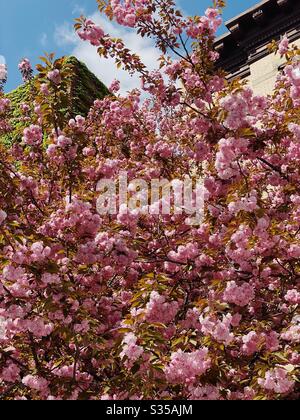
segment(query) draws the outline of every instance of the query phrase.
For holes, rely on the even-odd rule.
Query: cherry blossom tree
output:
[[[139,36],[151,38],[162,54],[156,71],[149,71],[137,55],[90,20],[82,17],[76,21],[75,29],[80,37],[96,47],[100,56],[113,57],[118,67],[140,75],[141,87],[121,96],[117,80],[110,88],[111,95],[95,102],[88,115],[69,120],[64,110],[70,95],[66,87],[70,71],[51,55],[44,57],[34,79],[30,62],[23,60],[19,68],[30,87],[31,100],[20,105],[22,129],[11,144],[0,142],[0,378],[0,398],[9,400],[146,399],[280,400],[299,398],[300,340],[300,224],[300,124],[300,51],[284,40],[269,47],[286,58],[286,67],[278,77],[274,93],[266,97],[256,96],[243,80],[228,81],[224,72],[216,69],[217,53],[213,49],[216,30],[220,26],[223,1],[219,0],[201,17],[184,17],[172,0],[97,0],[100,11],[123,26],[134,28]],[[116,214],[100,215],[97,210],[98,184],[102,179],[117,179],[121,171],[128,173],[128,184],[139,178],[149,182],[154,178],[203,180],[205,196],[204,220],[197,225],[189,224],[185,212],[165,214],[127,210]],[[5,95],[0,92],[0,137],[15,130],[14,108]],[[132,183],[128,195],[138,193]]]

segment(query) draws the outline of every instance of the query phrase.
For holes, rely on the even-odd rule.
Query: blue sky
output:
[[[1,19],[0,34],[0,62],[5,60],[9,68],[9,78],[6,88],[7,92],[18,86],[21,82],[17,67],[20,58],[27,57],[35,64],[39,61],[38,57],[45,52],[55,52],[57,56],[75,54],[89,66],[105,83],[109,83],[112,76],[116,76],[123,82],[125,90],[131,88],[134,81],[130,80],[122,73],[113,75],[110,64],[96,59],[95,51],[87,45],[80,43],[73,33],[72,28],[74,18],[82,14],[96,16],[96,0],[0,0]],[[139,42],[133,34],[117,28],[108,23],[106,27],[109,31],[122,36],[139,52],[144,56],[144,61],[152,62],[155,57],[155,51],[148,41]],[[224,13],[225,21],[255,4],[259,0],[227,0],[227,6]],[[212,0],[177,0],[181,7],[189,14],[199,14],[212,4]],[[98,12],[99,23],[103,23]],[[219,32],[225,32],[224,26]]]

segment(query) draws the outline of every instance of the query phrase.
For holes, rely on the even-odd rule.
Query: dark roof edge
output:
[[[233,37],[236,29],[240,24],[246,25],[248,24],[255,23],[255,15],[260,13],[260,12],[264,13],[271,9],[279,11],[285,7],[289,7],[293,5],[298,3],[299,0],[262,0],[250,8],[246,10],[238,15],[226,21],[225,25],[229,31],[216,38],[215,43],[217,45],[225,40],[227,40]]]
[[[243,12],[236,16],[226,21],[225,24],[229,30],[228,25],[229,27],[232,25],[236,23],[242,18],[246,17],[248,15],[252,14],[262,7],[263,6],[268,3],[270,3],[270,0],[263,0],[261,1],[250,8],[249,8]]]
[[[273,40],[278,40],[286,33],[291,42],[300,38],[300,0],[264,0],[247,10],[243,13],[227,22],[226,24],[230,32],[223,34],[215,40],[215,49],[221,55],[216,66],[224,69],[231,74],[236,74],[242,68],[258,58],[269,53],[267,46]]]

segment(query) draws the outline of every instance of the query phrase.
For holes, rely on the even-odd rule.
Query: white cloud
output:
[[[48,43],[48,35],[45,33],[43,33],[40,38],[40,44],[44,47],[46,47]]]
[[[6,64],[6,60],[4,56],[2,55],[0,55],[0,64]]]
[[[81,5],[76,4],[73,9],[72,14],[75,15],[75,14],[78,15],[76,14],[81,15],[85,15],[85,11],[84,7],[80,6]]]
[[[56,44],[61,47],[68,45],[74,44],[75,45],[77,44],[78,38],[76,34],[75,33],[73,26],[67,22],[64,23],[64,24],[56,26],[54,35],[54,39]]]
[[[140,86],[140,81],[138,75],[131,76],[123,70],[117,69],[113,59],[108,59],[100,58],[97,52],[97,48],[92,46],[87,42],[81,41],[74,31],[73,27],[67,23],[57,27],[54,36],[57,45],[73,45],[73,49],[70,53],[86,64],[92,72],[96,74],[102,82],[109,86],[114,79],[120,80],[121,84],[121,89],[123,93]],[[136,34],[134,30],[131,30],[109,21],[96,12],[90,18],[102,27],[106,33],[109,33],[112,37],[121,38],[124,40],[126,46],[133,52],[139,55],[146,66],[150,69],[157,68],[157,61],[160,55],[152,41],[146,38],[142,38]]]

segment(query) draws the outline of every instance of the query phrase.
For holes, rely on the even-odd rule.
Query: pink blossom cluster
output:
[[[133,7],[133,2],[129,0],[126,0],[125,2],[118,0],[111,0],[111,5],[115,19],[121,25],[130,27],[134,27],[136,22],[137,16],[135,8],[148,4],[148,0],[140,0],[136,2],[135,7]]]
[[[177,251],[171,251],[168,255],[168,256],[172,261],[182,263],[187,263],[189,259],[190,260],[194,260],[198,255],[199,257],[199,251],[197,243],[190,243],[186,245],[178,247]]]
[[[291,98],[295,101],[297,101],[300,97],[300,67],[297,63],[297,65],[287,65],[284,71],[287,78],[290,84],[290,90]]]
[[[158,141],[155,145],[148,145],[146,151],[147,155],[151,157],[155,155],[156,154],[162,158],[163,159],[167,159],[171,158],[174,152],[174,145],[172,145],[162,141]]]
[[[219,150],[216,156],[216,162],[215,164],[218,175],[221,179],[226,180],[238,175],[239,173],[238,158],[242,157],[242,155],[246,153],[248,148],[249,142],[247,139],[237,139],[230,137],[232,138],[221,139],[219,142]]]
[[[72,140],[63,135],[62,135],[58,137],[57,141],[57,145],[58,147],[63,149],[68,147],[72,145]]]
[[[2,380],[10,383],[14,383],[20,379],[20,375],[21,371],[20,367],[13,363],[9,363],[9,365],[5,367],[2,371],[0,375],[1,375]]]
[[[48,72],[47,77],[54,85],[58,85],[60,84],[62,80],[60,72],[58,69],[51,70],[53,71]]]
[[[190,398],[191,400],[210,401],[217,401],[222,400],[220,393],[220,389],[219,388],[212,385],[207,385],[203,386],[199,386],[195,387],[191,386],[189,388],[190,394],[191,392]]]
[[[112,93],[117,93],[120,89],[120,81],[116,80],[114,80],[111,84],[109,88],[109,91]]]
[[[234,335],[231,330],[233,319],[232,315],[227,316],[223,316],[222,321],[218,319],[214,319],[213,317],[205,316],[201,315],[199,319],[202,333],[206,335],[209,335],[218,342],[226,345],[230,345],[234,339]]]
[[[258,209],[257,196],[256,190],[252,190],[247,196],[248,197],[243,197],[236,201],[230,202],[228,206],[228,210],[236,215],[241,211],[250,212],[252,212]]]
[[[78,236],[84,235],[92,237],[98,230],[101,223],[101,219],[99,215],[91,211],[91,206],[89,203],[85,203],[75,199],[70,203],[66,204],[64,209],[61,209],[51,215],[49,221],[42,226],[40,231],[44,234],[48,234],[49,236],[63,238],[68,241],[69,240],[73,241],[76,236],[76,231]]]
[[[7,218],[7,214],[4,210],[0,209],[0,225],[3,224],[3,223],[6,219]]]
[[[0,79],[1,81],[5,81],[7,77],[7,66],[4,64],[0,64]]]
[[[165,297],[154,291],[150,294],[150,299],[146,307],[145,316],[146,320],[150,323],[154,323],[158,322],[166,325],[173,321],[175,317],[179,310],[179,303],[175,301],[171,302],[167,302]]]
[[[239,285],[234,281],[230,281],[232,282],[228,282],[223,297],[224,301],[229,302],[227,303],[232,303],[238,306],[243,307],[247,306],[254,298],[255,296],[254,288],[250,284],[246,283]]]
[[[290,123],[288,126],[288,127],[291,132],[295,137],[297,142],[300,141],[300,127],[299,125],[294,123]],[[294,196],[292,197],[296,199],[296,196]]]
[[[122,344],[123,344],[123,348],[121,354],[120,352],[120,357],[122,358],[127,357],[131,364],[132,363],[133,363],[141,357],[144,351],[142,347],[138,345],[137,344],[137,337],[132,333],[128,333],[124,338]]]
[[[73,129],[81,131],[84,130],[85,125],[86,121],[86,120],[83,116],[79,115],[77,115],[74,119],[70,119],[69,122],[69,127],[73,128]]]
[[[3,337],[6,337],[8,339],[22,332],[26,331],[34,335],[34,337],[41,338],[49,336],[53,330],[53,324],[49,323],[46,324],[44,320],[38,318],[28,319],[22,319],[25,313],[18,312],[16,308],[12,308],[12,311],[2,312],[2,318]],[[23,293],[23,295],[15,293],[13,286],[10,289],[13,295],[17,297],[26,297]]]
[[[46,96],[50,95],[50,92],[49,87],[47,83],[42,83],[40,87],[40,90],[42,94]]]
[[[278,394],[285,394],[291,391],[294,386],[294,382],[289,377],[288,373],[285,369],[280,367],[276,367],[273,371],[266,372],[264,379],[259,379],[258,381],[259,385],[266,389],[266,390],[274,392]]]
[[[30,127],[25,129],[23,133],[23,140],[25,144],[29,146],[33,146],[40,145],[42,141],[43,135],[43,133],[41,127],[36,125],[31,125]]]
[[[222,19],[217,9],[209,8],[205,11],[205,16],[202,16],[199,23],[195,23],[194,21],[189,22],[186,32],[189,37],[196,39],[208,32],[213,36],[222,23]]]
[[[281,334],[281,338],[286,341],[289,342],[296,343],[300,343],[300,322],[296,323],[294,324],[296,325],[291,325],[286,331]]]
[[[0,115],[3,114],[3,115],[9,111],[11,104],[10,100],[7,98],[0,98]]]
[[[0,93],[2,92],[5,84],[7,80],[8,73],[7,70],[7,66],[5,64],[1,64],[0,62]]]
[[[220,11],[217,9],[213,8],[209,8],[205,11],[205,15],[209,20],[209,25],[213,32],[214,34],[220,26],[221,26],[223,21],[221,16],[220,15]]]
[[[25,377],[24,377],[22,381],[22,382],[25,386],[42,393],[47,393],[48,389],[48,382],[47,380],[43,378],[38,376],[29,375]]]
[[[252,331],[242,337],[242,341],[241,352],[246,355],[250,356],[256,353],[260,350],[264,348],[268,351],[276,351],[280,348],[279,338],[279,334],[272,330],[270,333],[259,333],[255,331]]]
[[[289,247],[288,252],[289,256],[292,258],[299,258],[300,256],[300,245],[298,244],[293,244]]]
[[[278,50],[280,55],[283,56],[289,51],[289,39],[287,35],[285,35],[281,40],[279,44]]]
[[[251,355],[255,353],[259,350],[259,348],[263,343],[262,335],[254,331],[250,331],[247,335],[243,336],[242,340],[243,344],[242,347],[242,351],[244,354]]]
[[[231,237],[231,243],[229,243],[226,249],[226,254],[231,260],[240,265],[241,269],[247,270],[250,266],[250,263],[252,259],[254,254],[254,250],[249,247],[249,242],[253,234],[253,232],[249,226],[243,224],[239,226],[235,233]]]
[[[295,289],[291,289],[293,290],[289,290],[285,296],[285,300],[290,303],[292,304],[299,305],[300,303],[300,292],[299,292]]]
[[[261,96],[253,96],[253,92],[250,88],[246,88],[241,92],[224,98],[221,103],[227,113],[227,117],[225,121],[225,125],[231,130],[235,130],[239,128],[246,127],[251,123],[255,122],[258,117],[263,113],[267,105],[266,98]]]
[[[206,373],[206,371],[210,368],[211,364],[208,354],[208,348],[203,348],[190,353],[186,353],[181,350],[179,350],[171,355],[171,360],[165,371],[167,378],[171,383],[180,383],[193,384],[197,379],[197,378]]]
[[[32,79],[33,74],[33,70],[30,62],[28,58],[24,58],[19,64],[19,66],[18,66],[22,76],[24,82],[26,82]]]
[[[92,20],[88,19],[89,20],[85,20],[84,25],[80,31],[78,31],[78,34],[81,39],[85,41],[89,41],[93,46],[99,46],[103,37],[105,36],[105,34],[102,28],[94,23]]]

